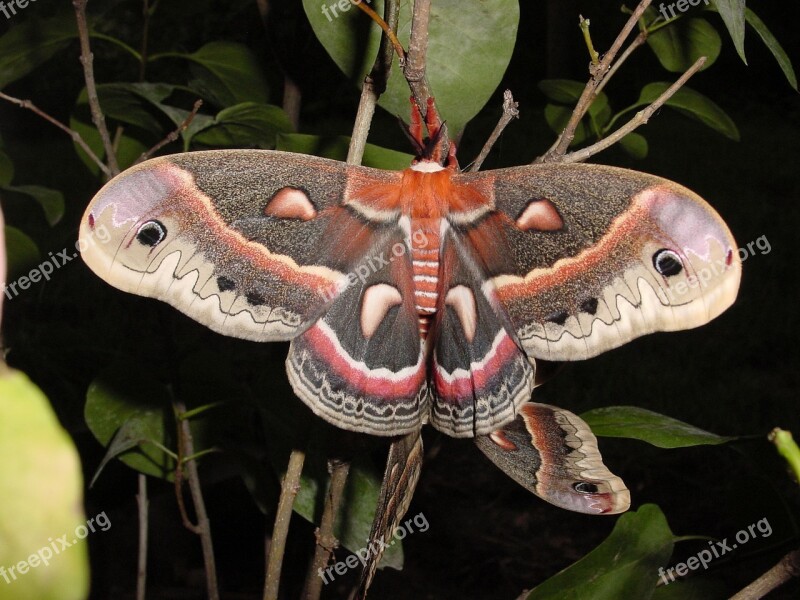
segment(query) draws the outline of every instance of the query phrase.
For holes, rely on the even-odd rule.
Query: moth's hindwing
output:
[[[434,328],[432,332],[433,352],[431,371],[432,402],[429,421],[438,429],[456,437],[469,437],[488,434],[513,419],[520,405],[529,400],[534,387],[535,365],[518,345],[515,334],[505,316],[492,306],[482,287],[484,283],[482,270],[475,262],[472,247],[465,243],[460,234],[447,232],[442,251],[442,292],[439,297]]]
[[[516,419],[502,429],[490,435],[476,438],[476,444],[492,462],[518,483],[544,500],[565,509],[592,514],[613,514],[626,511],[630,505],[630,494],[622,480],[607,469],[598,450],[597,441],[586,423],[571,412],[551,406],[529,402],[522,406]]]
[[[345,429],[379,435],[405,434],[420,428],[427,413],[428,392],[426,358],[420,337],[414,301],[411,261],[404,232],[395,224],[386,224],[371,234],[371,247],[363,253],[365,257],[355,268],[347,286],[341,290],[322,318],[293,340],[287,360],[287,371],[295,392],[319,415]],[[341,225],[341,229],[355,233],[366,226],[359,220],[348,216],[349,223]],[[391,252],[392,248],[401,248],[402,252]]]
[[[538,165],[457,176],[467,183],[490,188],[495,212],[471,225],[481,238],[494,240],[478,247],[491,291],[508,315],[523,347],[531,357],[560,361],[589,358],[647,333],[691,328],[708,322],[732,304],[738,291],[741,265],[735,242],[723,220],[706,202],[689,190],[670,181],[637,172],[603,166],[579,165]]]

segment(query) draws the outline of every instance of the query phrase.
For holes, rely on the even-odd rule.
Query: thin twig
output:
[[[585,19],[579,14],[579,24],[593,65],[597,65],[599,61],[599,55],[595,49],[592,40],[590,30],[590,19]]]
[[[392,47],[397,54],[402,64],[405,59],[405,52],[403,47],[396,35],[396,24],[392,25],[390,21],[381,17],[370,7],[360,1],[353,3],[359,8],[368,15],[380,26],[383,31],[385,38],[391,43]]]
[[[147,563],[148,545],[148,509],[149,503],[147,491],[147,482],[146,475],[140,473],[138,476],[138,492],[136,497],[138,509],[138,515],[139,531],[137,571],[136,600],[145,600],[146,596]]]
[[[219,595],[210,523],[205,507],[196,460],[183,457],[191,457],[195,454],[189,420],[183,418],[186,408],[182,401],[175,401],[175,415],[178,427],[178,441],[179,459],[177,463],[175,478],[176,486],[180,486],[181,476],[185,460],[186,473],[197,519],[197,525],[192,524],[183,509],[181,516],[186,527],[200,536],[206,576],[207,594],[209,600],[219,600]],[[182,493],[178,488],[179,505],[182,504]]]
[[[788,582],[793,578],[800,578],[800,550],[796,550],[784,556],[779,563],[774,566],[746,587],[733,596],[730,600],[754,600],[762,598],[775,589]]]
[[[417,104],[427,118],[428,104],[428,99],[432,96],[426,72],[429,24],[431,11],[431,0],[415,0],[413,7],[410,40],[405,62],[403,66],[403,73],[415,100]],[[438,110],[436,110],[437,121],[436,125],[441,129],[442,151],[442,159],[448,155],[450,141],[447,130],[446,124],[442,122]]]
[[[142,153],[135,162],[135,164],[145,161],[166,145],[177,140],[181,134],[187,129],[203,104],[202,99],[196,100],[190,113],[178,127],[170,133],[163,139],[148,150]]]
[[[298,84],[288,75],[284,75],[284,88],[282,106],[295,132],[299,129],[300,117],[300,112],[302,100],[302,92]]]
[[[392,44],[385,32],[382,37],[379,51],[374,64],[369,74],[365,78],[354,123],[347,159],[348,164],[360,165],[362,161],[368,135],[378,99],[386,88],[394,56]],[[387,0],[384,7],[384,15],[385,21],[391,29],[396,29],[399,18],[399,0]]]
[[[648,35],[648,31],[644,30],[639,33],[639,34],[631,43],[621,55],[619,59],[612,65],[607,74],[596,88],[594,93],[596,98],[602,90],[628,58],[635,50],[646,42]]]
[[[88,0],[72,0],[75,11],[81,50],[80,61],[83,68],[88,100],[93,122],[99,133],[106,153],[106,161],[111,174],[116,176],[120,171],[108,129],[100,105],[95,82],[93,67],[93,55],[91,51],[86,13],[86,7]]]
[[[267,563],[267,569],[265,587],[263,596],[264,600],[277,600],[283,560],[294,501],[300,486],[300,479],[306,454],[300,450],[293,450],[290,456],[287,470],[281,485],[281,492],[278,504]]]
[[[563,156],[558,162],[568,163],[581,162],[613,145],[640,126],[647,123],[650,117],[671,97],[706,63],[706,57],[701,57],[674,83],[651,104],[636,114],[634,118],[605,138],[590,146]]]
[[[305,593],[303,597],[306,600],[318,600],[322,592],[323,578],[319,575],[327,567],[334,550],[338,547],[339,542],[334,533],[334,526],[341,502],[350,467],[350,462],[343,460],[330,460],[329,465],[329,470],[331,474],[330,483],[317,535],[314,559],[308,572],[305,584]]]
[[[91,149],[80,134],[43,111],[36,106],[29,100],[24,100],[16,98],[0,92],[0,98],[26,109],[30,110],[39,116],[62,130],[68,134],[76,144],[78,144],[89,157],[107,176],[112,177],[112,172],[99,158]]]
[[[581,120],[597,96],[597,88],[607,76],[614,59],[632,30],[637,24],[639,19],[651,2],[651,0],[642,0],[630,17],[610,48],[603,57],[598,64],[591,64],[590,69],[591,77],[587,83],[566,127],[551,148],[542,156],[537,158],[535,162],[561,162],[570,144],[574,138],[576,130]]]
[[[500,137],[506,126],[515,118],[519,117],[518,103],[514,101],[513,96],[510,90],[506,90],[504,93],[503,110],[502,114],[492,133],[484,145],[469,171],[478,171],[493,147]]]

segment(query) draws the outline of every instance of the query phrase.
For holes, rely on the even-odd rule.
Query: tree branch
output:
[[[148,547],[148,507],[147,482],[146,475],[140,473],[138,476],[138,492],[136,497],[138,509],[138,516],[139,532],[137,568],[136,600],[145,600],[146,596],[147,561]]]
[[[81,49],[80,61],[83,68],[88,100],[93,122],[99,133],[106,153],[106,161],[111,174],[116,176],[120,171],[108,129],[100,106],[95,83],[93,67],[93,56],[90,46],[86,12],[86,7],[88,0],[72,0],[75,11]]]
[[[43,111],[37,107],[29,100],[24,100],[16,98],[0,92],[0,98],[26,109],[30,110],[39,116],[62,130],[68,134],[76,144],[78,144],[94,163],[109,177],[113,176],[111,170],[97,156],[91,149],[80,134]]]
[[[503,110],[502,114],[496,126],[469,170],[471,172],[478,171],[486,158],[508,124],[515,118],[519,117],[518,103],[514,101],[513,96],[510,90],[506,90],[504,93]]]
[[[318,600],[321,594],[323,582],[318,573],[326,568],[335,549],[339,546],[339,542],[334,533],[334,526],[341,502],[346,482],[349,474],[350,462],[345,460],[333,459],[329,461],[329,471],[331,475],[329,488],[324,506],[319,528],[317,530],[317,538],[314,558],[307,574],[303,599],[308,600]]]
[[[180,488],[184,460],[187,473],[187,478],[197,519],[196,526],[190,522],[184,508],[180,511],[184,524],[189,530],[200,536],[204,560],[207,588],[207,593],[209,600],[219,600],[219,595],[210,523],[205,507],[196,460],[192,458],[194,454],[193,440],[188,419],[184,418],[186,411],[185,403],[177,400],[174,404],[178,435],[178,457],[175,478],[180,507],[182,507],[182,492]]]
[[[671,97],[701,68],[706,61],[706,57],[700,57],[685,73],[651,104],[636,114],[634,118],[607,137],[588,147],[562,156],[557,162],[568,163],[581,162],[613,145],[640,126],[647,123],[650,117]]]
[[[773,590],[786,583],[793,578],[800,578],[800,550],[796,550],[784,556],[779,563],[774,566],[746,587],[733,596],[730,600],[754,600],[759,599],[765,596]]]
[[[590,66],[590,78],[586,85],[566,127],[553,145],[545,154],[534,161],[538,163],[549,162],[561,162],[570,144],[574,138],[575,132],[581,120],[597,97],[598,89],[609,74],[611,66],[617,54],[632,30],[637,24],[639,19],[650,4],[652,0],[642,0],[632,14],[608,51],[598,63]]]
[[[408,50],[403,68],[403,73],[415,100],[427,118],[428,100],[432,95],[426,73],[426,68],[428,41],[428,35],[431,7],[431,0],[415,0],[413,6],[410,41]],[[438,110],[436,110],[437,126],[441,128],[442,152],[442,158],[448,156],[450,141],[447,130],[446,124],[441,121]]]
[[[353,128],[347,159],[347,163],[357,165],[361,164],[377,102],[381,94],[385,91],[393,61],[393,44],[384,31],[379,51],[371,71],[365,79]],[[386,0],[384,11],[385,21],[391,30],[396,30],[399,18],[399,0]]]
[[[300,479],[306,454],[299,450],[292,450],[286,472],[281,485],[281,491],[274,524],[267,563],[267,570],[263,600],[277,600],[281,573],[293,504],[300,486]]]

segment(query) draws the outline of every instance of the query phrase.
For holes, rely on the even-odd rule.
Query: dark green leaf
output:
[[[749,8],[745,10],[745,17],[747,21],[755,30],[776,59],[781,69],[792,87],[797,91],[798,88],[796,76],[790,60],[788,56],[774,36],[759,17]]]
[[[49,225],[54,225],[60,221],[63,216],[65,207],[64,195],[60,191],[36,185],[23,185],[19,186],[0,186],[7,190],[32,197],[42,208]]]
[[[120,83],[98,85],[97,90],[101,107],[106,117],[140,128],[156,137],[160,136],[165,133],[162,123],[149,107],[152,105],[158,107],[164,99],[172,93],[175,88],[166,84],[154,84],[142,83],[138,84]],[[87,104],[85,89],[78,100],[78,104]]]
[[[195,83],[203,94],[210,96],[222,106],[226,107],[245,102],[254,102],[264,104],[268,103],[267,83],[260,66],[251,51],[245,45],[224,41],[214,41],[206,44],[194,53],[166,53],[152,56],[150,60],[168,57],[184,58],[201,67],[203,71],[196,71],[197,79]]]
[[[572,114],[573,110],[563,106],[547,104],[544,111],[545,119],[553,132],[560,134],[565,128]],[[582,120],[575,130],[575,134],[570,146],[574,146],[583,142],[587,137],[587,127]]]
[[[128,168],[149,148],[138,140],[124,134],[119,139],[116,152],[118,163],[121,169]],[[97,129],[92,125],[71,117],[69,126],[80,135],[100,160],[104,159],[104,148]],[[100,171],[95,162],[89,158],[80,146],[74,144],[75,149],[79,156],[92,174],[98,175]]]
[[[213,147],[256,147],[268,149],[275,148],[277,134],[291,131],[292,126],[285,112],[279,107],[271,105],[246,102],[229,107],[219,112],[213,122],[197,133],[191,139],[192,143]]]
[[[55,17],[45,20],[38,19],[34,17],[15,26],[0,38],[0,90],[10,83],[25,76],[66,48],[73,38],[77,37],[77,31],[74,14],[65,11]]]
[[[646,138],[638,133],[632,132],[621,139],[619,143],[623,150],[632,157],[638,159],[642,159],[646,157],[648,153],[648,144]]]
[[[546,97],[556,103],[565,104],[575,104],[579,99],[582,94],[586,84],[578,81],[561,79],[553,79],[551,80],[543,80],[538,83],[538,87]]]
[[[138,444],[137,449],[128,451],[118,457],[123,463],[143,473],[170,480],[175,467],[174,459],[150,442],[154,441],[166,447],[172,447],[174,420],[172,414],[171,397],[166,387],[151,377],[144,368],[137,365],[126,365],[112,368],[100,374],[89,386],[84,414],[89,429],[102,445],[110,448],[112,440],[118,435],[115,451],[124,449],[132,440]]]
[[[189,110],[165,104],[164,101],[176,91],[188,91],[185,87],[162,83],[116,83],[97,86],[100,102],[106,116],[145,130],[152,135],[154,139],[161,139],[183,123],[190,114]],[[197,132],[214,124],[214,119],[206,115],[196,114],[187,129],[181,132],[185,145]],[[136,160],[145,147],[137,148],[133,155],[117,157],[121,164],[130,165],[126,160]],[[79,98],[79,105],[87,115],[85,89]],[[159,112],[167,117],[173,126],[168,128],[159,117]],[[96,134],[89,133],[90,137],[97,138]],[[127,150],[121,147],[120,152]]]
[[[744,50],[745,24],[745,0],[712,0],[715,5],[727,28],[736,49],[743,62],[747,63]]]
[[[689,69],[702,55],[708,58],[702,69],[710,67],[717,59],[721,50],[722,42],[720,37],[715,28],[703,18],[691,18],[689,19],[680,19],[656,31],[648,36],[647,42],[664,68],[672,72],[682,73]]]
[[[672,553],[673,545],[673,535],[661,510],[655,504],[645,504],[638,511],[625,513],[619,518],[610,536],[587,555],[569,567],[539,585],[528,594],[527,600],[551,600],[569,598],[573,600],[616,600],[623,598],[646,600],[652,596],[656,586],[658,568],[665,565]]]
[[[12,182],[14,175],[14,166],[9,156],[4,152],[0,151],[0,186],[8,185]]]
[[[585,87],[585,83],[571,80],[556,79],[539,81],[538,88],[551,100],[557,103],[570,105],[570,112],[581,96]],[[587,111],[595,128],[600,129],[607,123],[611,116],[611,111],[606,93],[600,92]],[[564,111],[551,112],[550,117],[559,124],[558,134],[565,127],[568,120],[563,118]]]
[[[664,415],[635,406],[615,406],[591,410],[581,415],[596,436],[626,438],[640,440],[661,448],[677,448],[701,445],[715,445],[725,443],[737,438],[717,435]]]
[[[432,3],[427,60],[427,75],[439,108],[452,136],[456,136],[487,102],[499,84],[509,62],[514,47],[519,19],[518,0],[438,0]],[[305,11],[317,37],[338,66],[354,84],[360,86],[373,64],[377,53],[381,31],[362,11],[349,3],[346,11],[333,16],[327,3],[322,5],[316,0],[303,0]],[[405,118],[409,113],[408,87],[395,61],[387,91],[380,98],[379,105],[391,113]],[[402,2],[397,36],[404,46],[408,46],[411,18],[411,2]],[[383,0],[377,0],[370,6],[383,15]]]
[[[732,140],[738,141],[740,137],[737,126],[729,116],[715,103],[707,97],[692,89],[685,86],[677,91],[666,103],[666,105],[677,109],[687,115],[698,120]],[[653,82],[644,87],[637,102],[638,107],[648,105],[654,101],[673,84],[666,82]]]
[[[276,149],[285,151],[315,155],[342,161],[346,159],[350,142],[350,138],[346,136],[339,136],[327,137],[302,134],[280,134],[277,139]],[[362,164],[369,167],[391,170],[402,170],[409,166],[414,157],[409,154],[373,145],[367,143]]]
[[[40,258],[40,252],[35,242],[28,236],[18,229],[10,226],[5,226],[4,232],[5,236],[7,264],[7,274],[9,281],[14,277],[23,273],[31,267],[36,265]]]

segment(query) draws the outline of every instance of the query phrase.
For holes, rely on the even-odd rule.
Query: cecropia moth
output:
[[[715,318],[735,300],[742,268],[732,235],[717,213],[700,197],[676,183],[634,171],[587,164],[542,164],[471,173],[460,172],[452,155],[442,167],[438,150],[427,150],[403,172],[378,170],[306,155],[260,150],[220,150],[165,156],[134,166],[105,185],[87,208],[79,234],[86,239],[102,224],[112,233],[107,244],[89,244],[82,257],[97,275],[124,291],[161,299],[221,334],[257,341],[291,340],[286,370],[295,392],[316,414],[340,428],[376,435],[395,436],[412,432],[427,422],[448,435],[459,437],[493,436],[480,443],[501,453],[516,450],[535,453],[544,470],[523,476],[533,491],[551,490],[547,460],[588,482],[585,493],[607,484],[606,497],[614,496],[621,484],[602,466],[589,428],[569,412],[528,403],[534,387],[536,360],[567,361],[589,358],[651,332],[692,328]],[[604,513],[622,507],[619,501],[604,506]],[[585,451],[567,466],[569,452]]]

